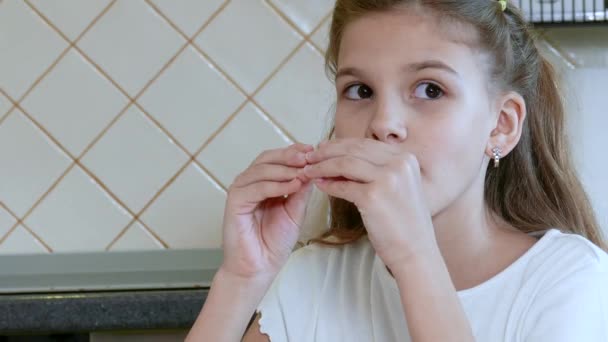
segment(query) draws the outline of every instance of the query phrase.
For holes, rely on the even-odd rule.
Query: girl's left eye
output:
[[[429,82],[425,82],[418,85],[415,90],[415,96],[421,98],[434,100],[440,98],[444,93],[442,89],[438,85]]]

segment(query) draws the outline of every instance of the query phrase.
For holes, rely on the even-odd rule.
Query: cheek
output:
[[[441,120],[436,120],[419,138],[423,143],[417,155],[422,171],[422,180],[430,210],[434,213],[441,211],[460,196],[474,181],[478,177],[488,135],[470,114],[466,118],[455,116]]]
[[[358,137],[363,137],[365,136],[367,120],[361,114],[353,113],[348,113],[338,108],[335,115],[335,135],[337,138]]]

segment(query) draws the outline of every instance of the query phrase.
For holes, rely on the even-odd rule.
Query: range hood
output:
[[[528,20],[533,23],[604,23],[608,23],[608,0],[510,0],[510,2],[518,5],[526,15]]]

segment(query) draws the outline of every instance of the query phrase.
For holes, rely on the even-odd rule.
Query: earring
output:
[[[494,158],[494,168],[498,168],[499,164],[499,161],[501,157],[502,150],[498,147],[494,147],[492,150]]]

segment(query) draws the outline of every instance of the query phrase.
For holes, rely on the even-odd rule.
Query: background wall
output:
[[[146,0],[93,0],[83,1],[5,0],[0,2],[0,253],[44,253],[82,251],[220,247],[221,221],[227,187],[261,150],[285,146],[295,141],[316,144],[327,129],[335,92],[322,67],[332,0]],[[542,30],[544,51],[559,67],[570,89],[567,93],[572,115],[569,119],[578,164],[605,228],[608,224],[608,181],[605,176],[608,163],[602,156],[607,142],[603,129],[607,123],[605,90],[608,85],[608,28]],[[304,235],[311,235],[323,229],[325,203],[316,191]]]

